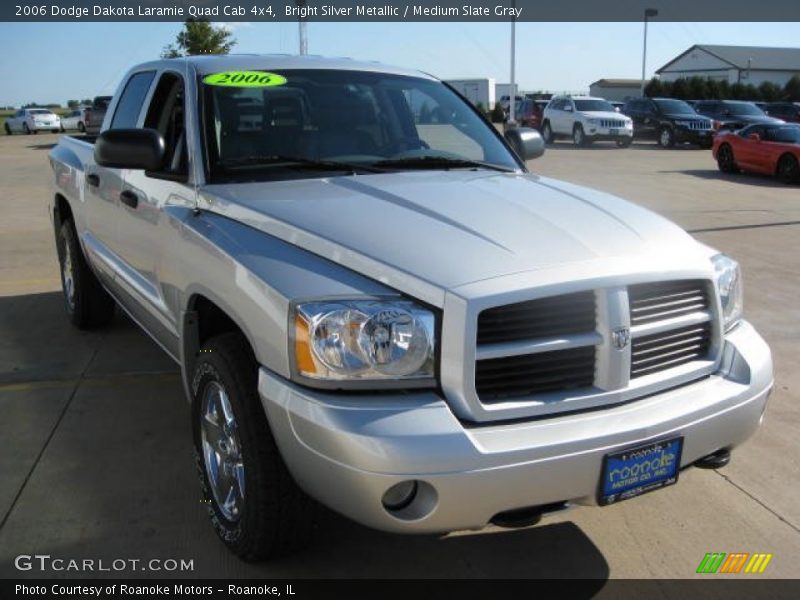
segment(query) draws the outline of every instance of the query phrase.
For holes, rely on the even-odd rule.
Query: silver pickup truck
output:
[[[572,505],[606,505],[671,485],[686,466],[721,467],[760,424],[773,383],[771,354],[765,342],[742,317],[742,284],[738,265],[654,213],[607,194],[529,173],[524,162],[543,153],[542,139],[532,130],[510,130],[502,137],[471,105],[445,84],[424,73],[346,60],[280,56],[207,56],[146,63],[131,69],[115,93],[97,141],[65,136],[49,155],[55,187],[50,200],[67,313],[77,328],[103,327],[119,305],[179,364],[191,411],[197,463],[213,526],[232,552],[251,561],[290,551],[309,537],[316,500],[362,524],[388,531],[414,533],[525,525]]]

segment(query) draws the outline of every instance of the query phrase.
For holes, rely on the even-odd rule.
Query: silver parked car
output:
[[[529,173],[525,161],[543,153],[542,139],[532,130],[510,129],[504,140],[469,104],[431,75],[372,63],[290,56],[206,56],[146,63],[131,69],[116,91],[97,142],[65,135],[50,154],[54,186],[49,205],[54,224],[67,315],[78,328],[104,326],[119,305],[179,364],[192,412],[194,448],[211,521],[225,545],[248,561],[284,553],[308,539],[316,500],[367,526],[400,533],[448,532],[497,524],[520,527],[570,505],[607,505],[673,484],[684,467],[721,467],[760,424],[773,383],[771,351],[742,314],[742,283],[738,264],[656,214],[611,195]]]
[[[77,130],[82,133],[86,131],[85,122],[86,107],[81,107],[72,110],[66,114],[61,119],[61,131],[72,130]]]
[[[59,117],[49,109],[33,108],[17,110],[14,115],[5,121],[4,128],[7,135],[15,133],[35,134],[41,131],[46,131],[59,132],[61,129],[61,122]]]

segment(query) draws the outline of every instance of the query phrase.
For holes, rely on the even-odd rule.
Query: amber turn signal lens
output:
[[[295,358],[297,370],[301,373],[306,374],[316,374],[317,368],[312,357],[309,339],[309,323],[299,314],[295,316]]]

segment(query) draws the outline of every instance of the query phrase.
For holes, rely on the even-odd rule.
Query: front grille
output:
[[[593,290],[553,297],[532,300],[488,309],[481,312],[478,318],[477,343],[481,345],[551,337],[595,331],[595,299]]]
[[[600,123],[602,128],[625,128],[625,121],[621,120],[607,119],[601,119]]]
[[[556,391],[562,391],[592,386],[594,377],[595,351],[594,345],[564,350],[476,361],[475,385],[478,396],[483,403],[500,402],[511,398]]]
[[[698,325],[688,326],[643,336],[633,339],[631,353],[631,378],[639,377],[666,370],[697,360],[707,358],[709,354],[711,341],[711,322],[706,322]]]
[[[711,125],[710,121],[696,120],[691,120],[689,121],[680,121],[679,125],[691,130],[707,130],[711,129]]]
[[[631,325],[636,326],[683,316],[701,311],[707,311],[709,307],[709,297],[707,283],[701,280],[686,280],[639,284],[628,287],[630,309]]]

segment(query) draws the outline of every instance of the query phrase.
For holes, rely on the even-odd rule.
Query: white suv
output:
[[[542,130],[543,137],[547,143],[552,143],[559,137],[571,137],[576,146],[584,146],[594,141],[615,141],[619,147],[628,147],[633,141],[633,126],[630,118],[617,112],[609,102],[601,98],[574,96],[554,96],[544,110]]]

